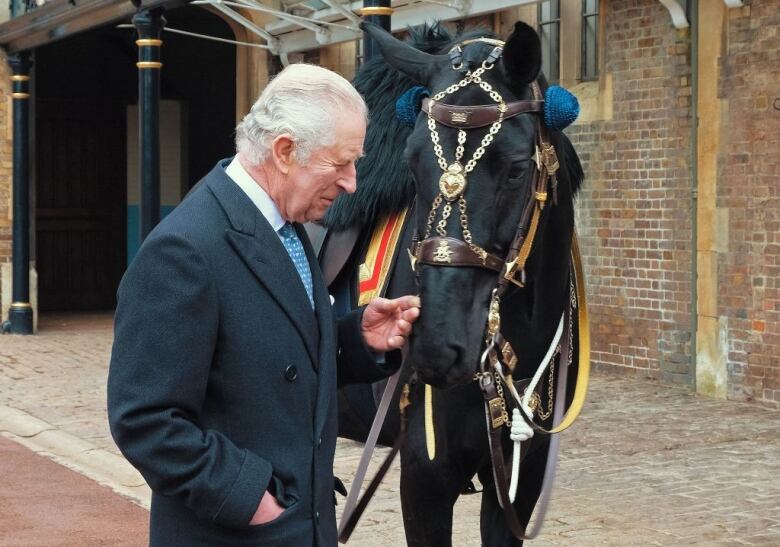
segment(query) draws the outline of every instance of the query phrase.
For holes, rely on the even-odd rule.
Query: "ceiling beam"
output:
[[[340,13],[349,20],[352,24],[356,26],[360,24],[361,18],[341,4],[340,0],[322,0],[325,4],[334,9]]]
[[[10,52],[32,49],[96,27],[125,20],[132,16],[138,9],[131,0],[82,0],[76,3],[69,0],[51,0],[27,13],[0,24],[0,44]],[[145,10],[160,6],[182,5],[183,1],[161,0],[146,0],[141,4]]]

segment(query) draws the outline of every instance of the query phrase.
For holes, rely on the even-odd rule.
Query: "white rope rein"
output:
[[[497,372],[509,390],[518,405],[529,419],[533,419],[533,412],[530,407],[530,400],[544,372],[550,364],[560,341],[563,332],[564,314],[562,314],[553,340],[527,388],[522,399],[518,394],[511,379],[507,382],[499,365]],[[533,429],[523,420],[520,414],[520,408],[513,409],[510,437],[514,444],[513,448],[512,469],[509,495],[511,503],[515,501],[519,479],[519,473],[521,450],[521,443],[532,438],[534,433]]]

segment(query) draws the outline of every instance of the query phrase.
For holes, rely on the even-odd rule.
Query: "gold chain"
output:
[[[438,208],[443,200],[443,196],[439,195],[435,198],[430,211],[428,216],[425,235],[423,239],[428,239],[430,236],[432,226],[435,219],[436,213]]]
[[[548,384],[548,408],[546,412],[542,412],[540,408],[537,413],[541,420],[546,420],[552,415],[553,409],[553,394],[554,372],[554,364],[556,356],[560,358],[561,347],[559,346],[556,353],[551,361]],[[569,346],[568,357],[568,365],[571,366],[573,358],[573,312],[577,307],[577,301],[576,292],[574,288],[573,282],[570,282],[570,304],[572,312],[569,314],[568,329]],[[536,393],[533,394],[538,397]],[[560,366],[566,366],[562,364]]]
[[[470,229],[468,228],[467,203],[464,196],[460,196],[458,203],[460,214],[460,222],[464,240],[469,246],[484,262],[487,256],[487,252],[483,249],[473,244]]]
[[[475,167],[477,162],[484,154],[485,150],[491,143],[501,127],[507,107],[501,96],[492,87],[489,83],[481,79],[482,74],[495,65],[490,65],[478,68],[474,73],[469,72],[461,81],[436,94],[431,100],[432,103],[438,101],[471,83],[477,83],[499,106],[499,119],[492,124],[488,132],[483,138],[480,145],[475,151],[473,157],[465,166],[464,174],[470,173]],[[448,170],[449,165],[444,157],[439,135],[436,126],[436,122],[432,115],[433,103],[428,111],[428,126],[434,146],[434,151],[440,167],[444,171]],[[463,155],[466,138],[466,132],[461,128],[458,133],[458,145],[454,162],[459,162]]]
[[[502,386],[501,381],[497,374],[493,373],[494,382],[496,386],[497,394],[501,401],[502,419],[504,423],[507,427],[511,428],[511,420],[509,417],[506,406],[506,401],[504,395],[504,391]]]
[[[446,237],[446,225],[452,210],[451,202],[447,202],[444,207],[441,220],[438,222],[436,230],[439,236]]]
[[[473,170],[478,162],[483,156],[487,147],[491,144],[501,127],[507,107],[501,95],[493,89],[491,85],[480,77],[485,71],[491,69],[494,65],[484,64],[473,73],[469,71],[461,81],[448,87],[431,98],[431,107],[428,113],[428,125],[434,150],[439,166],[446,173],[456,166],[459,173],[461,169],[460,163],[465,152],[465,146],[467,135],[464,129],[458,129],[457,144],[453,163],[449,165],[444,156],[439,134],[436,127],[436,120],[432,117],[433,103],[438,101],[471,83],[476,83],[498,103],[499,117],[497,121],[493,123],[463,170],[462,179],[465,188],[465,176]],[[458,197],[458,205],[460,216],[460,223],[464,240],[474,252],[484,260],[488,253],[473,243],[471,233],[468,226],[467,203],[462,193]],[[444,199],[441,193],[435,198],[428,216],[425,235],[425,239],[429,238],[439,209]],[[447,222],[452,212],[451,197],[447,201],[442,211],[442,217],[436,225],[436,233],[441,237],[446,237],[446,230]]]
[[[546,412],[542,410],[540,402],[537,412],[539,418],[543,421],[549,418],[553,412],[553,397],[554,369],[556,358],[560,356],[561,347],[559,345],[549,364],[550,369],[549,374],[547,395],[548,393],[548,407]]]
[[[568,327],[569,349],[567,359],[570,367],[573,359],[573,321],[574,311],[577,307],[577,300],[576,293],[573,282],[570,282],[570,302],[571,312],[569,315]],[[551,360],[548,384],[548,408],[546,412],[542,412],[540,408],[537,413],[540,419],[545,420],[551,416],[553,411],[553,397],[554,369],[555,357],[560,357],[561,348],[559,345],[552,361]],[[559,366],[566,366],[562,364]],[[536,393],[533,394],[538,397]]]

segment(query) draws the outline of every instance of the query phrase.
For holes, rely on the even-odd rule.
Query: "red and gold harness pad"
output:
[[[407,209],[385,218],[378,224],[371,237],[365,259],[359,268],[359,297],[358,302],[359,306],[365,305],[378,295],[384,286],[393,262],[394,253],[404,225]]]

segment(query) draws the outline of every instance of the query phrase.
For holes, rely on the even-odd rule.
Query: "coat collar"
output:
[[[319,359],[319,328],[304,287],[296,270],[277,234],[251,200],[225,172],[223,163],[219,163],[206,178],[206,184],[223,209],[232,227],[226,231],[226,238],[248,267],[274,298],[298,330],[313,363],[317,366]],[[305,237],[300,226],[295,226],[300,236]],[[312,264],[310,258],[310,265],[313,271],[317,268],[316,261]],[[322,298],[318,296],[315,305],[320,307]],[[292,284],[289,280],[299,280]]]

